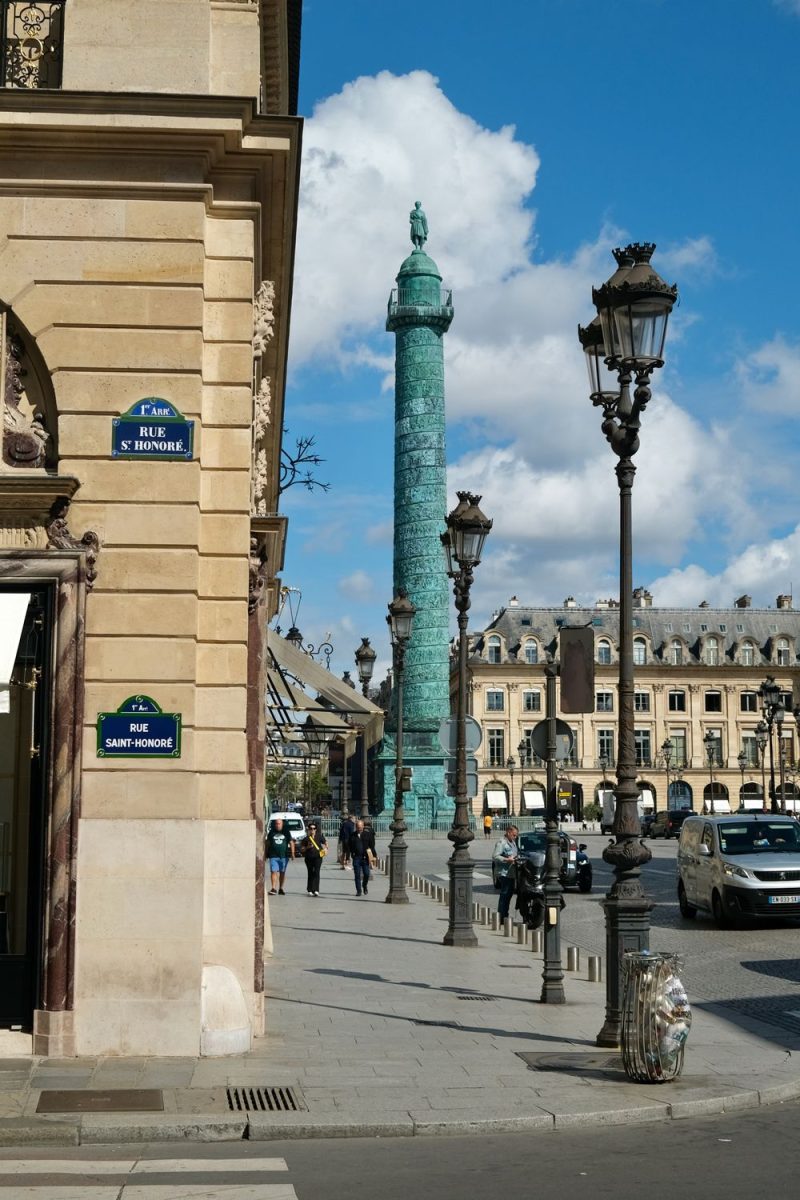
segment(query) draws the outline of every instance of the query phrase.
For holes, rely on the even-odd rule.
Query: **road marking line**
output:
[[[6,1175],[47,1174],[57,1175],[66,1174],[84,1174],[88,1175],[111,1174],[128,1174],[135,1165],[136,1160],[64,1160],[60,1159],[14,1160],[0,1159],[0,1176]]]
[[[217,1183],[213,1184],[126,1185],[121,1194],[121,1200],[298,1200],[294,1186],[287,1184],[232,1184]],[[86,1200],[97,1200],[93,1194]]]
[[[207,1159],[203,1158],[177,1159],[142,1159],[137,1161],[133,1167],[132,1174],[185,1172],[202,1173],[236,1172],[243,1173],[272,1173],[288,1171],[288,1166],[284,1158],[248,1158],[238,1157],[234,1159]]]

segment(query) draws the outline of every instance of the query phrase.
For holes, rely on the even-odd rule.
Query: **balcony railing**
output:
[[[61,87],[63,39],[63,20],[65,0],[41,0],[33,4],[28,0],[0,0],[2,27],[0,34],[0,67],[4,87],[26,89],[55,89]]]

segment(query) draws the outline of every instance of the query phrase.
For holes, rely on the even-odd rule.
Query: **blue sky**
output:
[[[799,453],[800,339],[792,279],[799,278],[797,113],[800,109],[800,0],[499,0],[438,0],[411,8],[380,0],[305,0],[300,105],[306,121],[286,424],[290,435],[315,433],[328,495],[292,489],[282,499],[290,521],[284,582],[303,591],[297,624],[313,643],[330,630],[337,671],[349,667],[361,634],[371,636],[385,667],[388,657],[384,616],[391,593],[393,339],[383,331],[386,299],[409,247],[407,214],[415,199],[422,199],[431,226],[427,248],[454,290],[455,319],[446,340],[449,487],[480,491],[495,526],[476,580],[473,625],[480,625],[514,593],[527,604],[560,603],[568,593],[585,602],[617,593],[617,502],[614,462],[591,404],[575,327],[592,316],[590,288],[612,272],[611,247],[627,239],[656,241],[655,265],[682,293],[644,426],[634,498],[635,583],[651,587],[657,604],[729,604],[745,590],[765,606],[800,581]]]

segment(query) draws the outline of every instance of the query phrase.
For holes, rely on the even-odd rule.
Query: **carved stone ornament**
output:
[[[47,549],[72,550],[83,550],[86,556],[86,590],[91,590],[97,575],[96,562],[100,547],[98,535],[92,531],[86,531],[80,539],[74,537],[68,528],[67,515],[71,502],[69,498],[61,496],[53,504],[50,511],[50,520],[46,527],[47,539]]]
[[[263,595],[267,578],[267,553],[264,538],[255,533],[251,533],[250,543],[249,568],[248,612],[252,614],[256,610]]]
[[[274,316],[275,284],[271,281],[262,281],[254,301],[254,328],[252,344],[254,358],[260,358],[264,353],[274,334]]]
[[[251,511],[253,516],[266,516],[267,512],[266,498],[268,483],[268,462],[264,444],[271,421],[271,389],[269,377],[263,377],[254,398],[253,441],[253,474]]]
[[[0,336],[2,355],[2,468],[44,469],[49,435],[43,416],[37,405],[35,394],[28,394],[29,371],[26,362],[25,343],[15,329],[12,321],[7,313],[3,313]]]

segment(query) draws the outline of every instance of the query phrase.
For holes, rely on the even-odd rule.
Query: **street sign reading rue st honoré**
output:
[[[158,397],[147,397],[134,404],[128,411],[112,421],[112,458],[135,459],[178,460],[187,461],[193,458],[194,422],[186,419],[170,402]]]
[[[115,713],[99,713],[97,721],[97,755],[102,758],[117,757],[152,757],[179,758],[181,753],[181,714],[163,713],[158,704],[147,695],[129,696]]]

